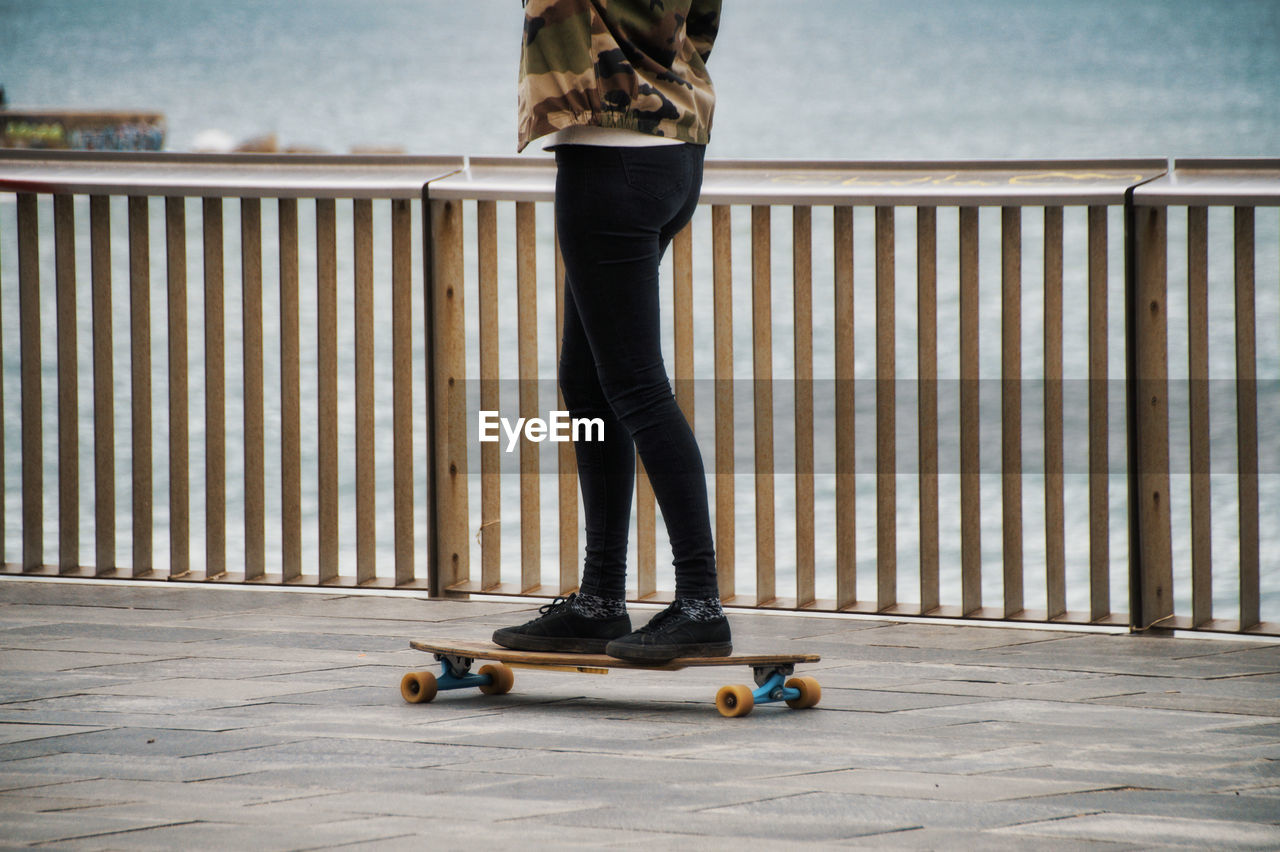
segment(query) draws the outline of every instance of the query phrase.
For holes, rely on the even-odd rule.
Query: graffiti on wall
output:
[[[75,149],[120,151],[157,151],[162,149],[164,138],[164,128],[138,123],[72,130],[68,136],[68,147]]]
[[[158,151],[163,149],[165,131],[163,116],[156,115],[94,113],[44,114],[0,112],[0,147],[36,149],[68,149],[110,151]]]

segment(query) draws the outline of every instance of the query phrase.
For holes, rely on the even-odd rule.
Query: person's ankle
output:
[[[702,623],[712,622],[726,618],[718,596],[702,597],[695,597],[677,596],[680,606],[680,611],[691,621]]]
[[[616,618],[627,614],[625,599],[605,597],[579,591],[572,599],[572,608],[575,613],[585,618],[600,619]]]

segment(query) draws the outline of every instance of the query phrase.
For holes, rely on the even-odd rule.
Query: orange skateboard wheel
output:
[[[404,700],[409,703],[422,703],[429,702],[437,695],[437,681],[435,676],[432,672],[424,671],[406,673],[401,680],[400,691]]]
[[[721,715],[727,717],[740,717],[748,715],[754,707],[753,691],[747,686],[739,684],[723,686],[718,692],[716,698],[716,706]]]
[[[510,667],[502,663],[482,665],[478,673],[482,675],[490,675],[492,679],[490,683],[478,686],[482,693],[490,695],[499,695],[508,693],[512,689],[514,682],[514,672]]]
[[[797,689],[800,693],[799,698],[786,700],[787,705],[794,709],[800,709],[809,708],[817,705],[821,698],[821,688],[817,680],[811,676],[790,678],[785,684],[786,688]]]

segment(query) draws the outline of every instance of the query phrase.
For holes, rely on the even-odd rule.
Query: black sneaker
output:
[[[626,635],[632,629],[628,614],[604,618],[589,618],[578,613],[571,605],[576,595],[565,598],[557,597],[553,602],[539,608],[540,616],[522,625],[496,630],[492,638],[495,644],[515,650],[587,653],[603,653],[610,640]]]
[[[731,633],[727,618],[722,616],[712,621],[694,621],[683,613],[678,599],[666,609],[656,615],[643,627],[619,639],[609,642],[605,650],[608,655],[630,662],[661,664],[678,657],[706,657],[727,656],[732,653]]]

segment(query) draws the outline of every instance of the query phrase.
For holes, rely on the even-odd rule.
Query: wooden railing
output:
[[[16,233],[16,265],[5,265],[5,308],[16,276],[20,319],[20,346],[5,351],[5,364],[21,361],[21,562],[9,569],[59,575],[261,582],[426,585],[415,568],[413,429],[422,427],[411,410],[413,258],[423,258],[421,235],[411,224],[425,183],[462,165],[453,158],[200,156],[5,152],[0,159],[0,187],[15,202],[4,210],[7,240]],[[374,337],[382,328],[390,331],[393,469],[394,571],[379,573],[375,557],[376,525],[375,446],[388,438],[375,434]],[[93,559],[83,558],[80,474],[88,430],[93,433]],[[42,378],[57,363],[56,467],[44,444],[45,405]],[[54,482],[58,493],[56,565],[46,564],[45,484]],[[121,561],[117,548],[118,494],[131,494],[128,535],[132,556]],[[116,343],[116,280],[128,279],[127,348]],[[238,295],[240,352],[228,351],[228,303],[228,294]],[[128,482],[116,478],[118,425],[129,430]],[[45,305],[56,304],[56,359],[45,358]],[[166,504],[168,556],[156,553],[156,499]],[[386,259],[377,282],[390,297],[389,311],[374,316],[375,254]],[[86,288],[90,304],[91,355],[77,352]],[[80,405],[81,360],[91,360],[93,405]],[[160,483],[153,467],[156,426],[169,450]],[[203,497],[203,518],[193,519],[203,547],[193,560],[191,497]],[[263,391],[268,345],[279,370],[270,401]],[[355,518],[354,550],[344,551],[339,532],[342,515]],[[202,279],[200,315],[189,317],[189,278]],[[264,282],[279,286],[270,325],[264,321]],[[48,288],[47,219],[53,218],[54,287]],[[264,198],[274,226],[266,230],[274,263],[264,264]],[[315,416],[302,428],[302,387],[309,388]],[[116,379],[117,359],[127,353],[129,384],[123,388]],[[279,508],[270,532],[277,545],[268,553],[268,496]],[[153,329],[153,298],[167,306],[167,322]],[[350,398],[339,399],[340,365],[344,379],[354,373]],[[158,396],[167,400],[168,422],[157,422]],[[228,517],[228,485],[243,515]],[[229,390],[243,417],[229,424]],[[164,373],[152,368],[156,349],[167,354]],[[352,252],[339,260],[339,225]],[[300,212],[307,225],[306,250],[300,253]],[[202,423],[189,417],[193,402],[203,407]],[[339,286],[351,315],[339,317]],[[204,340],[194,351],[188,336],[194,329]],[[225,266],[238,260],[238,276],[229,279]],[[303,446],[315,465],[303,474]],[[203,466],[192,469],[191,450],[203,456]],[[345,466],[355,475],[344,485],[338,476]],[[88,282],[77,268],[88,255]],[[12,446],[12,430],[6,418],[5,446]],[[229,210],[240,227],[223,222]]]
[[[1250,223],[1254,206],[1276,205],[1280,174],[1271,162],[1229,166],[1253,182],[1241,195],[1220,180],[1207,201],[1187,201],[1185,175],[1210,167],[1192,163],[1165,177],[1166,162],[813,163],[709,162],[699,215],[675,241],[663,280],[669,361],[678,401],[702,442],[711,477],[721,595],[734,606],[1273,632],[1279,546],[1259,520],[1280,509],[1274,449],[1256,427],[1258,405],[1274,405],[1276,364],[1254,331],[1252,256],[1274,257],[1275,245],[1239,224],[1237,243],[1239,500],[1207,500],[1211,478],[1204,311],[1191,311],[1190,474],[1169,465],[1169,435],[1180,441],[1179,405],[1170,412],[1165,311],[1148,308],[1164,291],[1167,206],[1192,204],[1190,302],[1201,306],[1215,267],[1205,264],[1204,206],[1229,203]],[[21,432],[20,504],[22,557],[6,573],[419,587],[441,594],[563,595],[577,586],[580,546],[576,473],[571,445],[479,443],[478,411],[535,418],[562,407],[554,381],[564,283],[550,212],[555,168],[545,159],[50,156],[0,154],[0,305],[8,324],[18,295],[18,347],[5,326],[6,387],[20,394],[20,418],[5,415],[5,447]],[[638,467],[631,597],[669,600],[664,530],[642,466]],[[1239,582],[1230,590],[1212,574],[1208,528],[1238,516]],[[128,389],[117,386],[111,281],[120,268],[130,281]],[[93,430],[93,562],[84,557],[80,468]],[[167,461],[154,470],[153,395],[168,397]],[[45,485],[58,482],[57,564],[45,558]],[[117,498],[129,494],[131,558],[116,555]],[[224,298],[239,298],[240,355],[229,362]],[[1213,619],[1213,592],[1238,599],[1240,619]],[[1182,499],[1171,484],[1190,492],[1190,545],[1176,527]],[[204,299],[196,305],[186,287],[198,250]],[[116,448],[115,423],[128,403],[130,451]],[[57,366],[57,411],[46,405],[41,377]],[[55,358],[48,355],[45,301],[56,302]],[[113,249],[113,226],[127,209],[127,253]],[[226,246],[240,246],[237,281],[224,274]],[[223,225],[224,198],[236,198],[237,231]],[[168,304],[167,320],[152,328],[153,297]],[[42,429],[57,420],[57,450],[50,453]],[[76,389],[92,383],[92,418]],[[121,455],[132,476],[119,482],[112,467]],[[87,288],[92,311],[78,311],[77,292]],[[199,212],[198,249],[186,221]],[[203,491],[203,519],[191,514]]]
[[[1280,441],[1273,428],[1280,411],[1280,340],[1274,331],[1280,317],[1277,245],[1265,231],[1261,247],[1257,239],[1258,207],[1269,213],[1267,233],[1279,235],[1274,208],[1280,205],[1280,160],[1178,160],[1170,175],[1135,189],[1132,224],[1135,298],[1133,334],[1135,441],[1139,474],[1135,479],[1135,567],[1132,596],[1139,623],[1189,628],[1276,633],[1280,626],[1262,623],[1262,570],[1268,570],[1273,587],[1280,567],[1280,540],[1274,520],[1280,516]],[[1234,602],[1235,619],[1215,617],[1215,596]],[[1175,238],[1186,250],[1170,251],[1170,218],[1184,216]],[[1213,539],[1225,534],[1235,545],[1215,557]],[[1223,422],[1235,424],[1235,438],[1213,432]],[[1190,588],[1190,601],[1175,605],[1174,591]],[[1258,256],[1264,257],[1263,289],[1257,288]],[[1214,574],[1215,560],[1236,568]],[[1216,233],[1225,233],[1217,242],[1210,238],[1211,212]],[[1176,437],[1181,458],[1173,454],[1169,436]],[[1188,559],[1171,558],[1174,552],[1190,554]],[[1265,418],[1260,432],[1260,405]]]
[[[1162,162],[1115,163],[791,164],[714,163],[707,170],[702,202],[711,210],[673,245],[673,375],[686,415],[694,424],[695,352],[714,385],[715,518],[722,593],[732,603],[758,606],[1044,620],[1110,621],[1107,318],[1108,278],[1108,206],[1122,207],[1126,189],[1163,172]],[[1088,271],[1088,299],[1069,303],[1089,312],[1088,368],[1090,441],[1088,611],[1070,613],[1067,607],[1060,395],[1046,395],[1047,449],[1045,604],[1029,607],[1024,599],[1023,518],[1021,440],[1003,440],[1000,453],[1002,555],[997,607],[984,606],[983,503],[981,384],[999,387],[1001,414],[995,434],[1021,437],[1021,265],[1023,208],[1043,208],[1045,241],[1047,387],[1061,389],[1063,206],[1083,209],[1088,251],[1076,264]],[[498,459],[491,444],[479,470],[482,512],[471,511],[468,452],[474,409],[466,403],[466,340],[454,337],[436,367],[443,430],[437,453],[451,474],[442,481],[439,557],[443,588],[469,592],[565,594],[577,584],[577,517],[572,455],[563,450],[559,470],[559,571],[548,576],[539,522],[520,524],[519,579],[501,554]],[[516,371],[522,380],[519,416],[534,417],[553,401],[535,398],[528,379],[548,372],[538,367],[538,341],[543,340],[543,364],[553,363],[558,332],[536,336],[536,205],[551,200],[553,172],[545,163],[477,160],[465,171],[431,185],[439,329],[468,329],[463,295],[464,201],[476,201],[480,311],[498,311],[496,268],[482,259],[493,252],[494,204],[515,201],[515,241],[519,248]],[[918,389],[916,457],[918,500],[918,602],[899,602],[899,469],[897,337],[914,331],[917,359],[909,381]],[[947,356],[960,370],[944,383],[959,399],[958,423],[938,419],[938,208],[958,221],[957,280],[959,340]],[[999,205],[1001,340],[998,380],[980,372],[981,207]],[[858,523],[860,442],[854,432],[860,376],[874,384],[875,427],[869,456],[874,480],[874,574],[869,593],[858,583]],[[637,496],[636,598],[664,600],[657,574],[653,499],[641,474]],[[959,428],[959,541],[942,542],[939,506],[938,431],[954,433]],[[830,216],[831,297],[818,315],[834,319],[822,347],[814,347],[814,211],[823,208]],[[917,311],[904,323],[896,315],[898,260],[897,221],[902,208],[915,215]],[[772,223],[777,207],[791,210],[790,316],[775,317]],[[735,363],[749,362],[752,452],[742,470],[735,459]],[[873,255],[870,339],[857,333],[855,247],[865,234]],[[520,518],[537,517],[541,484],[537,444],[521,444]],[[496,322],[492,317],[478,325],[482,389],[497,382]],[[742,238],[750,242],[750,277],[734,275],[735,207],[751,207]],[[793,510],[786,513],[788,552],[778,551],[778,476],[794,479]],[[751,503],[750,554],[741,561],[734,524],[744,495]],[[711,282],[711,312],[694,310],[694,280]],[[780,383],[793,385],[791,412],[777,410],[773,392]],[[695,232],[710,258],[710,274],[695,275]],[[815,489],[823,485],[834,495],[822,520],[815,517]],[[943,553],[959,556],[959,582],[944,583]],[[480,528],[479,577],[470,574],[473,529]],[[789,446],[780,448],[775,428],[789,416]],[[785,448],[795,467],[778,472],[774,453]],[[751,475],[751,494],[739,494],[737,473]],[[833,402],[816,417],[814,391]],[[749,331],[749,360],[733,345]],[[564,281],[558,265],[553,276],[558,304]],[[794,565],[780,589],[778,562]],[[775,359],[785,352],[791,370],[774,370]],[[855,223],[857,208],[871,208],[869,221]],[[754,569],[754,577],[741,577],[739,561]],[[815,460],[815,447],[827,449],[828,460]]]

